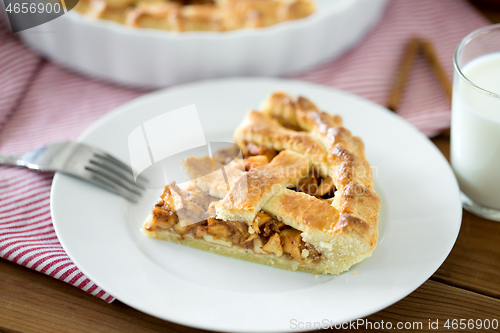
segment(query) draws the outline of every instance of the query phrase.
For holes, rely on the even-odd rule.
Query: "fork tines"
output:
[[[132,169],[120,161],[108,154],[104,153],[100,154],[94,152],[93,157],[89,162],[89,165],[85,166],[85,170],[86,170],[92,173],[93,180],[99,182],[103,187],[124,197],[134,202],[138,201],[142,194],[143,188],[136,184],[132,171]]]

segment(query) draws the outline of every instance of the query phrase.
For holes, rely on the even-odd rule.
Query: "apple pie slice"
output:
[[[321,111],[310,101],[302,97],[296,98],[281,92],[275,92],[262,104],[262,111],[250,111],[234,134],[234,139],[240,148],[243,158],[229,161],[230,151],[220,151],[212,157],[191,157],[183,161],[183,168],[193,181],[179,185],[173,183],[166,186],[160,198],[144,223],[142,230],[148,236],[182,244],[218,254],[284,269],[326,274],[338,274],[371,255],[377,243],[378,235],[377,226],[380,204],[378,196],[374,191],[371,167],[365,159],[363,142],[343,127],[341,118]]]

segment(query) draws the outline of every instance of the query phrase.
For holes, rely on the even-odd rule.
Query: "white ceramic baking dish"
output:
[[[238,76],[276,76],[299,72],[330,60],[357,43],[378,20],[383,12],[387,0],[316,0],[319,9],[316,13],[304,19],[282,23],[267,28],[224,32],[199,32],[177,33],[159,30],[130,28],[110,21],[90,19],[72,11],[52,21],[19,33],[24,41],[37,52],[64,66],[85,74],[126,85],[156,88],[184,82],[217,77]]]

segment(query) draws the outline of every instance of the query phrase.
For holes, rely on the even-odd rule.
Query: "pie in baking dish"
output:
[[[245,28],[258,28],[273,25],[281,22],[303,18],[312,14],[316,10],[312,0],[80,0],[75,9],[85,15],[96,18],[106,19],[130,26],[136,27],[160,29],[180,32],[185,31],[226,31]]]
[[[310,101],[302,97],[293,97],[281,92],[275,92],[262,104],[262,111],[250,111],[234,133],[234,140],[241,150],[243,158],[234,158],[230,148],[218,151],[211,157],[191,157],[183,160],[183,168],[192,181],[179,185],[173,183],[166,186],[160,198],[143,224],[142,230],[148,236],[182,244],[215,253],[284,269],[327,274],[338,274],[371,255],[378,241],[377,225],[380,200],[374,191],[371,167],[365,159],[363,142],[344,128],[340,117],[321,111]]]

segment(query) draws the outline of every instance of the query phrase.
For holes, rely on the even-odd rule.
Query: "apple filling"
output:
[[[239,221],[225,221],[215,218],[214,205],[219,199],[204,193],[194,185],[187,189],[181,189],[174,183],[165,187],[160,199],[155,205],[152,211],[152,219],[144,225],[145,230],[160,232],[166,231],[174,233],[180,238],[190,237],[226,247],[238,247],[244,250],[250,250],[256,254],[271,255],[278,257],[285,257],[291,260],[295,260],[302,265],[318,262],[321,258],[321,254],[313,245],[303,242],[301,232],[291,227],[263,212],[258,213],[251,226]]]

